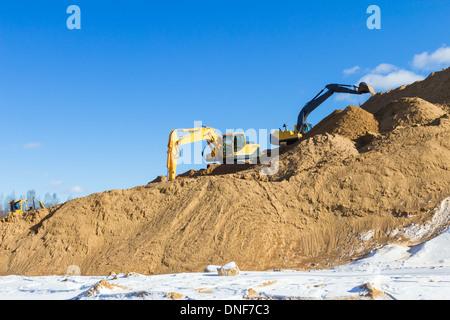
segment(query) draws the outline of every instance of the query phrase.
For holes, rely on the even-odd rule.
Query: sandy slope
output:
[[[242,271],[236,276],[220,276],[216,273],[184,273],[148,276],[140,274],[120,274],[103,277],[93,276],[58,276],[36,277],[10,276],[0,277],[0,300],[9,299],[53,299],[57,300],[68,299],[95,300],[169,300],[173,299],[186,300],[226,300],[231,304],[232,300],[255,299],[261,300],[270,299],[282,300],[299,299],[341,299],[432,300],[436,299],[447,300],[450,295],[450,228],[438,236],[418,246],[388,245],[372,252],[366,257],[355,262],[328,270],[297,271],[289,270],[267,271]],[[450,213],[450,198],[441,204],[437,215],[441,217],[448,217]],[[429,227],[415,228],[414,233],[419,235],[431,231]]]

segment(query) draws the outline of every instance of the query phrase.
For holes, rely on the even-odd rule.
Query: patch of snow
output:
[[[423,225],[419,225],[411,224],[398,232],[413,241],[419,241],[428,237],[434,234],[442,231],[442,229],[446,227],[450,220],[450,197],[447,197],[441,204],[439,208],[437,208],[436,212],[433,217],[430,221]]]

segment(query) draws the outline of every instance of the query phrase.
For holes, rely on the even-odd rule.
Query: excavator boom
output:
[[[198,127],[200,128],[184,129],[178,130],[176,129],[171,132],[169,137],[168,148],[167,169],[168,167],[168,181],[175,179],[176,174],[177,162],[179,150],[179,146],[186,144],[195,142],[205,140],[211,148],[213,157],[217,151],[215,150],[220,150],[221,142],[222,138],[213,128],[207,127]],[[178,132],[190,132],[182,137],[178,137]]]
[[[329,84],[321,91],[310,101],[304,106],[300,112],[298,117],[296,129],[300,134],[305,134],[308,130],[308,126],[306,126],[306,119],[310,113],[331,96],[335,93],[339,93],[356,94],[360,95],[366,93],[371,93],[373,96],[375,93],[371,86],[362,81],[359,86],[338,84]],[[326,89],[328,90],[324,93],[322,92]]]
[[[338,84],[328,84],[310,101],[302,108],[298,116],[297,123],[293,131],[287,130],[281,130],[274,132],[271,136],[271,143],[277,145],[284,143],[292,143],[301,138],[303,134],[307,133],[311,129],[311,125],[306,122],[308,115],[326,100],[335,93],[340,93],[355,94],[359,95],[367,93],[371,93],[372,97],[376,93],[371,86],[364,82],[361,82],[358,86]],[[287,128],[287,125],[283,126]]]

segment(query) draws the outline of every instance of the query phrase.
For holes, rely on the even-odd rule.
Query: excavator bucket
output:
[[[375,91],[374,90],[371,86],[364,82],[361,82],[358,87],[358,90],[361,94],[366,93],[371,93],[372,96],[375,95]]]

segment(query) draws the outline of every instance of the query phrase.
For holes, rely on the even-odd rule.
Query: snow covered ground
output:
[[[142,299],[159,300],[167,299],[206,300],[242,300],[247,298],[298,299],[365,299],[438,300],[446,300],[450,298],[450,228],[440,235],[416,247],[407,247],[390,245],[382,248],[365,258],[353,263],[328,270],[317,270],[305,272],[293,271],[249,272],[242,271],[236,276],[220,276],[216,273],[186,273],[148,276],[137,274],[123,274],[105,277],[83,276],[52,276],[40,277],[8,276],[0,277],[0,299],[31,300],[45,299],[50,300],[85,299],[105,300],[109,299],[128,300]]]
[[[413,247],[390,245],[383,247],[364,258],[353,263],[328,270],[316,270],[304,272],[296,271],[247,272],[242,270],[236,276],[219,276],[213,266],[208,267],[215,272],[169,274],[148,276],[137,274],[121,274],[105,277],[65,275],[40,277],[12,276],[0,277],[0,300],[181,300],[220,300],[273,299],[278,300],[301,299],[375,299],[398,300],[450,300],[450,229],[446,229],[437,236],[428,241]],[[401,232],[410,236],[422,236],[443,227],[450,219],[450,198],[446,198],[430,223],[420,227],[410,226]]]

